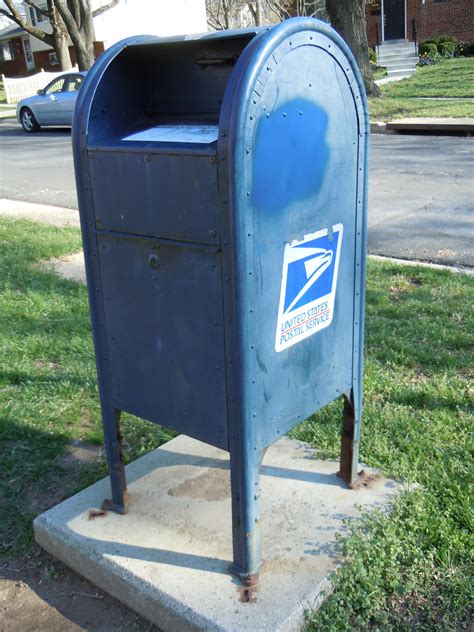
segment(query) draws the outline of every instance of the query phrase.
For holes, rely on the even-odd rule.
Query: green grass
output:
[[[378,80],[383,78],[387,76],[387,68],[382,66],[377,66],[374,71],[373,74],[375,80]]]
[[[369,109],[372,120],[388,120],[407,117],[444,117],[449,118],[474,117],[474,101],[462,101],[457,97],[474,97],[474,58],[458,58],[445,60],[436,65],[417,68],[416,72],[412,77],[399,81],[391,82],[382,86],[382,98],[369,98]],[[442,100],[427,100],[419,97],[442,97]]]
[[[418,67],[415,74],[411,77],[397,82],[392,82],[383,86],[383,92],[385,96],[394,98],[399,97],[474,97],[474,57],[458,57],[460,58],[447,59],[435,65]]]
[[[388,120],[410,117],[457,118],[474,117],[474,101],[446,100],[431,100],[399,98],[391,98],[382,96],[378,98],[369,97],[369,109],[371,120],[378,121],[390,121]]]
[[[361,525],[352,527],[352,536],[342,544],[347,563],[335,576],[335,591],[318,614],[309,616],[308,631],[367,630],[460,630],[468,623],[474,583],[472,557],[474,551],[472,501],[469,495],[474,469],[472,434],[474,383],[473,345],[474,341],[474,278],[445,272],[370,262],[368,268],[365,381],[364,386],[365,405],[361,441],[361,460],[413,486],[395,502],[393,513],[367,516]],[[340,405],[333,404],[295,430],[294,436],[312,443],[325,457],[337,457],[339,447]]]
[[[80,250],[80,231],[0,219],[0,356],[2,360],[0,375],[0,502],[2,517],[0,524],[0,554],[10,556],[23,553],[32,542],[31,522],[34,516],[34,507],[48,495],[57,499],[75,492],[106,472],[104,461],[73,469],[61,459],[72,440],[80,439],[100,444],[102,436],[86,288],[76,283],[58,279],[54,274],[30,269],[34,261]],[[127,460],[171,437],[156,426],[124,416],[124,427],[127,438]]]
[[[308,614],[308,629],[313,631],[370,630],[461,630],[469,621],[469,606],[472,578],[472,509],[468,492],[474,464],[471,439],[473,386],[474,278],[418,267],[400,267],[390,263],[368,262],[365,404],[360,459],[411,485],[395,502],[391,514],[374,513],[352,528],[352,535],[342,541],[345,563],[335,576],[335,591],[318,614]],[[32,541],[31,522],[36,512],[34,498],[45,493],[68,495],[106,474],[103,460],[77,469],[61,459],[73,439],[101,442],[100,416],[86,292],[84,287],[30,267],[34,261],[80,249],[79,231],[0,219],[0,346],[3,365],[0,377],[0,504],[2,511],[0,538],[5,558],[26,552]],[[341,406],[337,401],[294,430],[292,434],[313,444],[320,456],[338,456]],[[172,436],[158,427],[125,416],[128,461]]]

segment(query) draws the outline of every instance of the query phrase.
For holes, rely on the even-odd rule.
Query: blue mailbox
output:
[[[296,18],[270,28],[215,33],[194,37],[157,38],[146,35],[122,41],[105,52],[91,69],[79,96],[73,127],[74,157],[112,498],[104,503],[112,510],[125,513],[127,499],[119,423],[122,410],[229,451],[231,468],[233,553],[232,572],[248,585],[256,581],[261,564],[259,517],[259,467],[266,448],[300,422],[336,398],[344,396],[340,475],[351,486],[357,481],[362,376],[366,231],[368,120],[365,92],[354,58],[341,38],[327,25],[314,19]]]

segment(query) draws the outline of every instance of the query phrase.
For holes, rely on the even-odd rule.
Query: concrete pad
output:
[[[89,520],[88,511],[100,507],[103,499],[109,495],[109,479],[102,480],[36,518],[34,528],[37,542],[52,554],[162,629],[182,632],[199,630],[235,632],[287,631],[300,629],[306,608],[318,608],[330,586],[329,576],[340,560],[335,534],[346,530],[342,520],[359,516],[360,508],[385,507],[399,485],[372,472],[366,487],[350,491],[336,475],[338,463],[314,459],[314,452],[308,445],[284,437],[269,449],[263,462],[261,482],[263,553],[265,561],[254,603],[242,603],[238,583],[227,573],[232,556],[229,468],[228,453],[182,435],[127,466],[131,502],[128,515],[109,514]]]
[[[25,219],[57,226],[61,226],[80,227],[79,214],[77,210],[62,207],[45,205],[2,198],[0,201],[0,215],[6,216],[16,219]]]

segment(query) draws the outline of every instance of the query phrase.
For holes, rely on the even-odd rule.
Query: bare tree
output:
[[[66,27],[75,49],[78,65],[80,70],[88,70],[94,62],[94,29],[93,18],[98,16],[109,10],[118,4],[120,0],[111,0],[94,11],[91,8],[91,0],[53,0],[58,11]]]
[[[207,23],[213,30],[221,30],[230,29],[232,26],[233,16],[234,16],[237,4],[239,4],[237,0],[206,0]]]
[[[255,0],[254,2],[250,1],[246,2],[246,4],[254,20],[256,26],[260,26],[263,22],[262,21],[262,6],[261,4],[262,0]]]
[[[264,22],[264,18],[262,10],[262,0],[206,0],[207,23],[213,30],[222,30],[254,25],[259,26]]]
[[[19,11],[13,0],[3,0],[8,10],[0,8],[0,13],[13,21],[31,35],[44,42],[53,48],[57,54],[59,65],[62,70],[68,70],[72,67],[69,51],[67,30],[59,15],[55,5],[54,0],[47,0],[46,8],[40,6],[32,0],[24,0],[26,4],[34,9],[39,13],[47,18],[52,27],[52,33],[47,32],[30,23]]]
[[[91,8],[91,0],[47,0],[47,8],[40,7],[34,0],[24,0],[25,3],[47,18],[51,24],[53,33],[49,33],[28,22],[24,16],[20,13],[12,0],[4,0],[8,10],[0,9],[0,13],[4,15],[15,22],[31,35],[39,39],[55,49],[61,69],[66,70],[72,67],[69,51],[68,42],[69,35],[75,49],[79,70],[88,70],[94,61],[94,31],[93,18],[102,14],[117,5],[120,0],[111,0],[94,11]]]
[[[297,16],[316,17],[321,18],[325,18],[325,11],[324,0],[264,0],[266,5],[271,12],[278,17],[278,19],[282,20]]]
[[[380,96],[380,90],[374,81],[369,59],[367,34],[366,29],[365,0],[326,0],[326,8],[332,25],[344,39],[353,53],[359,67],[364,83],[367,94],[373,96]]]

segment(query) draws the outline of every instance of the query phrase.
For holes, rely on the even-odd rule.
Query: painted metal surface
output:
[[[368,116],[364,90],[354,59],[344,42],[325,23],[300,17],[271,28],[210,34],[197,39],[140,37],[124,41],[105,52],[92,69],[80,94],[73,129],[76,174],[112,495],[109,506],[123,513],[126,509],[119,423],[120,411],[128,411],[230,451],[234,556],[232,571],[248,586],[255,582],[261,565],[259,515],[259,467],[266,448],[292,427],[341,395],[345,400],[341,445],[341,475],[351,486],[356,482],[360,430],[366,233]],[[219,129],[218,138],[188,135],[156,138],[149,130],[162,128],[183,130],[183,126],[199,130]]]

